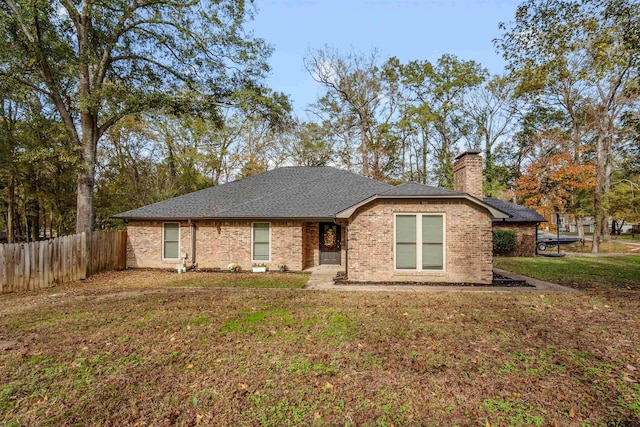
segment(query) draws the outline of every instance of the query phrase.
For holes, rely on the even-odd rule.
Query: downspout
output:
[[[197,267],[196,260],[196,223],[191,221],[193,220],[189,220],[190,230],[191,252],[191,269],[193,269]]]
[[[345,274],[344,278],[348,280],[348,224],[346,225],[342,224],[338,222],[336,217],[333,218],[333,223],[345,229],[345,240],[344,244],[345,252]]]

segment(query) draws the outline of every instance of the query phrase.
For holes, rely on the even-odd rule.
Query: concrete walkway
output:
[[[311,276],[303,289],[316,290],[353,291],[374,291],[397,292],[580,292],[574,289],[556,284],[535,279],[499,269],[493,269],[496,273],[506,277],[521,280],[525,280],[531,287],[469,286],[440,286],[426,285],[422,286],[410,285],[376,285],[372,284],[350,285],[335,284],[333,279],[340,270],[341,272],[341,266],[331,266],[324,265],[314,267],[305,271],[310,272]]]

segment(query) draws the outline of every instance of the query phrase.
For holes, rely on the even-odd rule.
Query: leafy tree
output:
[[[487,71],[474,61],[463,61],[452,55],[444,54],[434,65],[427,61],[411,61],[406,64],[396,64],[396,69],[405,95],[404,99],[407,103],[403,108],[405,126],[410,123],[415,135],[422,139],[421,154],[424,158],[423,165],[426,169],[426,159],[428,148],[431,150],[435,161],[433,172],[437,180],[437,185],[446,188],[453,188],[453,157],[458,149],[457,144],[469,131],[469,126],[473,125],[463,111],[462,105],[467,94],[485,80]],[[429,147],[425,146],[428,141]]]
[[[162,114],[148,114],[125,117],[109,129],[99,146],[99,154],[103,160],[98,167],[96,202],[97,214],[96,223],[99,228],[109,228],[120,224],[109,219],[113,214],[156,202],[228,181],[234,178],[260,173],[279,164],[284,155],[277,137],[281,131],[271,127],[269,121],[260,116],[250,116],[229,110],[221,125],[194,115],[177,116]]]
[[[286,142],[286,149],[291,159],[295,165],[308,166],[326,166],[334,157],[332,137],[327,127],[311,122],[299,122],[295,126],[290,134],[290,138]]]
[[[68,138],[76,148],[81,167],[77,181],[77,232],[90,231],[93,226],[93,201],[97,144],[106,131],[121,119],[131,114],[152,110],[179,112],[196,110],[215,119],[222,108],[233,106],[254,110],[276,121],[288,107],[287,99],[283,95],[271,93],[260,84],[268,67],[265,62],[271,50],[264,42],[244,32],[242,23],[253,14],[249,3],[241,0],[149,0],[145,1],[131,0],[3,0],[0,4],[0,25],[5,35],[0,41],[0,77],[2,84],[29,88],[50,104],[64,125]]]
[[[640,128],[629,116],[627,119],[627,135],[633,142],[627,146],[620,159],[619,166],[613,175],[612,190],[608,198],[609,208],[612,218],[612,232],[619,234],[622,226],[626,223],[630,223],[635,224],[640,223],[640,145],[638,138]]]
[[[632,110],[638,99],[638,74],[640,62],[640,4],[632,0],[551,0],[543,2],[526,0],[519,6],[514,22],[508,25],[502,24],[504,34],[495,44],[502,50],[510,70],[520,83],[520,91],[561,107],[571,119],[573,132],[569,139],[577,142],[585,138],[582,115],[587,114],[596,148],[596,176],[593,210],[596,222],[593,251],[598,252],[599,243],[606,231],[607,203],[613,169],[614,146],[620,135],[620,120],[626,111]]]
[[[470,129],[470,134],[466,135],[469,145],[475,149],[482,150],[484,162],[483,175],[483,195],[491,197],[499,196],[506,187],[502,179],[504,172],[497,161],[498,152],[508,147],[510,134],[515,125],[517,114],[517,107],[514,92],[514,84],[508,78],[496,75],[490,78],[482,87],[478,87],[467,96],[462,104],[463,111],[471,118],[473,125]],[[509,152],[510,156],[513,159],[513,152]]]
[[[397,140],[391,130],[391,123],[397,108],[397,87],[392,68],[379,64],[378,54],[374,51],[368,56],[352,52],[344,54],[328,47],[310,53],[305,59],[305,66],[312,78],[322,86],[324,94],[312,108],[313,112],[326,122],[330,123],[329,128],[338,146],[337,151],[342,154],[343,163],[349,168],[354,164],[360,167],[360,174],[379,180],[387,179],[394,174],[396,166]],[[360,156],[356,159],[351,158],[354,153]]]
[[[6,228],[9,241],[24,240],[37,240],[44,237],[60,235],[68,231],[70,225],[66,220],[72,210],[68,200],[74,193],[67,177],[75,173],[75,158],[61,125],[50,117],[49,113],[45,111],[37,98],[27,91],[6,91],[0,105],[0,214],[0,228]]]
[[[576,212],[577,206],[582,200],[583,194],[592,192],[595,185],[595,171],[592,162],[576,162],[571,151],[566,146],[566,135],[563,135],[561,130],[555,130],[541,135],[538,144],[537,154],[532,160],[520,177],[516,180],[517,196],[521,198],[526,206],[535,207],[547,218],[557,212]]]
[[[612,217],[612,232],[619,234],[622,227],[625,223],[636,223],[640,222],[640,176],[636,175],[626,179],[616,182],[609,197],[609,206]]]

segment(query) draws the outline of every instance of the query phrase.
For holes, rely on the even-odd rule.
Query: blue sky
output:
[[[317,49],[327,45],[334,47],[341,51],[353,50],[368,53],[377,48],[382,60],[395,55],[403,62],[414,60],[436,61],[442,54],[449,53],[465,60],[476,60],[493,73],[502,73],[505,64],[493,47],[492,40],[500,35],[498,24],[502,21],[507,22],[513,19],[519,0],[255,0],[258,11],[254,21],[247,26],[253,29],[255,35],[264,39],[276,49],[270,61],[273,70],[268,83],[273,89],[290,95],[296,113],[304,118],[304,108],[316,99],[319,87],[311,78],[303,66],[303,58],[309,49]]]

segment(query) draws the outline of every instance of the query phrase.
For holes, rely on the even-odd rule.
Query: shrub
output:
[[[493,255],[507,255],[516,249],[517,243],[516,232],[509,230],[502,230],[498,229],[493,231]]]

